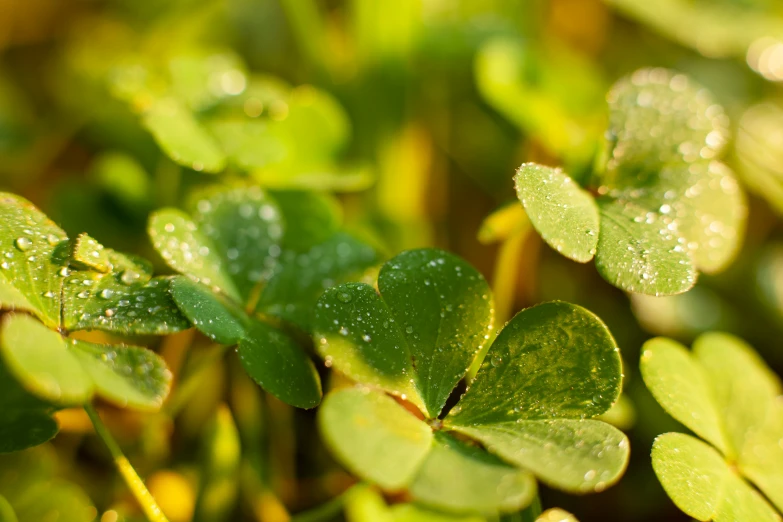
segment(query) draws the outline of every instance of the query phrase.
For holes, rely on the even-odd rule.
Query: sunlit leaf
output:
[[[174,161],[179,164],[195,170],[210,173],[217,173],[224,169],[226,162],[226,157],[215,140],[187,109],[174,99],[164,99],[154,103],[143,116],[143,124],[152,134],[165,153]]]
[[[286,403],[301,408],[312,408],[318,405],[322,396],[320,379],[312,362],[301,348],[291,338],[272,326],[259,322],[255,322],[249,326],[245,335],[240,341],[237,349],[241,363],[249,375],[265,390]]]
[[[606,326],[592,313],[575,305],[553,301],[520,312],[503,328],[490,348],[481,369],[465,394],[446,419],[450,426],[470,426],[520,420],[531,420],[559,418],[577,419],[596,416],[607,411],[619,396],[621,384],[621,362],[618,349]]]
[[[749,434],[742,452],[739,457],[739,467],[742,473],[762,491],[779,510],[783,512],[783,446],[780,442],[783,438],[783,402],[779,398],[768,412],[764,422]]]
[[[531,222],[542,237],[550,246],[568,258],[581,262],[587,262],[593,258],[598,241],[599,223],[598,208],[592,196],[581,188],[568,175],[558,169],[527,163],[518,168],[514,178],[517,194]]]
[[[532,501],[536,494],[536,482],[531,474],[505,463],[478,447],[469,445],[445,433],[437,432],[434,437],[432,448],[425,459],[410,486],[410,492],[416,500],[428,505],[448,511],[471,512],[490,514],[515,511],[525,507]]]
[[[612,284],[626,291],[655,295],[670,295],[687,291],[695,284],[696,273],[686,246],[682,245],[679,236],[670,230],[661,215],[648,211],[628,202],[603,200],[598,201],[601,214],[601,227],[596,256],[596,265],[600,274]]]
[[[656,338],[645,343],[640,362],[641,373],[647,387],[661,406],[674,418],[721,450],[724,454],[732,451],[732,447],[725,431],[720,410],[711,389],[710,377],[700,363],[693,359],[685,347],[674,341],[663,338]]]
[[[105,346],[77,340],[64,338],[29,316],[21,315],[10,315],[3,320],[2,345],[3,355],[10,371],[25,387],[36,395],[57,404],[84,404],[96,394],[119,405],[145,409],[158,409],[169,392],[171,375],[162,359],[152,352],[143,348],[131,346]]]
[[[561,509],[557,508],[553,508],[545,511],[537,518],[535,522],[578,522],[575,516]]]
[[[0,193],[0,221],[3,225],[0,234],[0,307],[22,309],[31,311],[49,327],[58,328],[60,321],[60,290],[64,276],[67,274],[68,254],[67,238],[64,232],[27,200],[12,194]]]
[[[389,397],[379,392],[366,389],[352,388],[331,392],[325,399],[319,411],[319,425],[326,443],[350,471],[371,481],[386,489],[398,490],[409,484],[429,451],[432,443],[432,430]]]
[[[652,458],[654,470],[667,493],[677,506],[688,515],[700,520],[713,520],[717,522],[729,522],[741,520],[768,522],[778,521],[779,517],[759,493],[755,490],[733,471],[716,450],[700,440],[684,434],[668,433],[658,437],[653,445]]]

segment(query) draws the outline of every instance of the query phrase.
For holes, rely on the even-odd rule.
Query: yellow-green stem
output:
[[[89,404],[83,407],[92,422],[96,432],[106,445],[120,473],[150,522],[168,522],[168,520],[136,471],[122,452],[119,446],[103,423],[95,409]]]

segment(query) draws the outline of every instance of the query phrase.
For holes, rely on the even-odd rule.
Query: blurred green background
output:
[[[73,236],[85,230],[107,246],[156,258],[145,233],[147,214],[156,207],[181,204],[200,185],[251,178],[264,187],[322,190],[339,194],[348,225],[381,243],[388,254],[419,246],[440,246],[467,258],[493,283],[501,321],[533,303],[556,299],[579,303],[595,312],[611,327],[626,362],[626,396],[615,420],[631,436],[632,462],[622,482],[602,493],[578,499],[542,488],[543,507],[562,506],[582,520],[685,520],[658,486],[648,453],[655,435],[677,428],[647,393],[637,373],[639,348],[645,339],[661,333],[689,343],[699,332],[718,329],[735,333],[751,342],[778,373],[783,372],[783,241],[780,224],[783,207],[783,5],[775,0],[322,0],[0,0],[0,189],[27,196]],[[605,94],[614,81],[640,67],[669,67],[689,74],[713,92],[732,118],[733,140],[727,160],[748,190],[749,216],[744,245],[735,263],[723,274],[702,277],[692,292],[669,298],[629,296],[602,281],[592,264],[578,265],[550,250],[537,235],[515,227],[514,206],[483,223],[488,214],[514,199],[512,174],[524,160],[564,166],[577,178],[587,175],[602,145],[606,117]],[[241,470],[228,520],[281,521],[331,499],[352,482],[332,461],[313,431],[313,413],[288,409],[264,396],[230,364],[217,361],[202,378],[203,385],[185,402],[154,416],[115,412],[110,423],[173,522],[191,520],[194,505],[204,500],[197,478],[226,458],[238,460]],[[142,520],[79,412],[61,412],[62,433],[51,445],[0,460],[0,493],[26,487],[31,510],[45,485],[73,505],[56,520]],[[165,338],[158,347],[176,374],[191,333]],[[160,122],[159,114],[177,114],[175,131]],[[29,510],[27,520],[50,520]],[[203,344],[197,356],[214,357]],[[242,440],[241,456],[230,444]]]

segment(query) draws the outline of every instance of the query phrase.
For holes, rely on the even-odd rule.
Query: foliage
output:
[[[783,498],[780,493],[783,482],[783,448],[779,443],[783,435],[783,412],[780,401],[781,385],[779,380],[748,345],[733,336],[708,332],[695,341],[692,353],[676,342],[663,338],[650,339],[644,346],[641,361],[642,375],[647,386],[667,412],[710,444],[685,434],[667,433],[658,437],[653,447],[653,466],[666,491],[678,506],[689,515],[699,520],[779,520],[780,516],[770,504],[783,511]],[[769,499],[769,504],[748,482],[756,486]]]
[[[514,511],[529,505],[535,493],[534,475],[550,485],[571,492],[601,491],[618,479],[628,460],[628,441],[622,433],[601,421],[587,420],[608,410],[620,394],[621,365],[616,344],[599,319],[580,307],[564,303],[547,303],[521,312],[509,322],[485,351],[493,321],[490,290],[479,273],[460,259],[440,250],[423,249],[403,253],[386,262],[378,274],[378,291],[363,283],[340,285],[324,293],[316,307],[315,331],[319,352],[330,366],[366,386],[332,391],[320,411],[320,427],[331,449],[350,470],[390,491],[407,488],[413,497],[426,505],[462,512],[494,513]],[[457,404],[444,412],[445,403],[478,354],[481,368]],[[421,414],[421,420],[381,391],[406,401]]]

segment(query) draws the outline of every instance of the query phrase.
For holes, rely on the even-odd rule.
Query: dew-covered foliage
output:
[[[319,352],[329,366],[356,381],[358,386],[331,391],[319,412],[320,429],[330,447],[349,470],[391,492],[406,488],[421,503],[458,512],[497,513],[519,510],[533,502],[536,478],[558,489],[581,493],[601,491],[618,480],[628,461],[629,447],[626,436],[611,425],[593,418],[609,410],[620,395],[622,373],[619,350],[603,322],[585,309],[562,302],[545,303],[518,313],[499,333],[485,351],[493,326],[492,294],[482,276],[462,260],[438,249],[408,250],[388,261],[380,270],[376,289],[366,284],[344,284],[328,290],[316,304],[315,334]],[[447,411],[442,408],[458,382],[478,357],[479,370],[458,402]],[[452,480],[451,487],[437,486],[438,481]],[[403,404],[418,409],[418,420]],[[483,487],[494,491],[492,495],[481,493]],[[396,403],[386,393],[402,400]]]
[[[783,354],[783,97],[783,4],[778,0],[178,0],[0,1],[0,522],[659,522],[783,521]]]
[[[744,197],[732,171],[719,160],[728,141],[728,116],[707,90],[683,74],[663,69],[642,69],[615,84],[608,94],[609,124],[606,134],[606,156],[581,189],[563,170],[532,164],[521,165],[515,178],[517,194],[532,224],[550,246],[575,261],[586,262],[594,258],[599,273],[612,284],[629,292],[659,296],[683,293],[695,284],[698,270],[710,273],[723,270],[739,250],[747,211]]]

